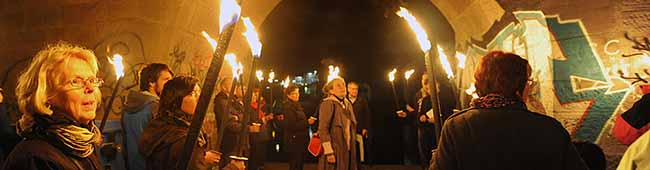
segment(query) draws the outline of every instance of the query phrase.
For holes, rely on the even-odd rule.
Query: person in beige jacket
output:
[[[319,158],[318,169],[321,170],[357,170],[358,166],[355,140],[357,123],[352,105],[345,97],[346,93],[346,89],[345,80],[341,78],[335,78],[326,84],[323,89],[324,94],[329,95],[320,103],[319,116],[319,123],[318,132],[321,139],[324,152]]]
[[[618,165],[617,170],[645,170],[650,169],[650,133],[646,132],[628,147],[621,160]]]

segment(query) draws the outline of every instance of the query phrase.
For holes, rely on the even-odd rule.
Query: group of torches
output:
[[[241,8],[235,0],[222,0],[220,11],[219,29],[220,36],[224,35],[223,31],[229,27],[232,29],[239,19]],[[409,25],[416,36],[421,49],[425,54],[428,53],[432,46],[425,31],[421,25],[417,22],[415,17],[409,13],[407,9],[400,7],[400,11],[396,14],[406,20]],[[124,76],[124,62],[121,54],[114,54],[112,58],[109,58],[109,62],[113,65],[116,76],[116,83],[106,108],[100,129],[103,129],[105,121],[120,83]],[[243,23],[247,31],[243,33],[249,45],[254,60],[260,57],[262,46],[254,26],[249,17],[242,17]],[[244,71],[242,63],[237,61],[235,54],[229,52],[225,57],[226,62],[230,65],[234,82],[241,81]],[[445,71],[448,79],[455,77],[451,67],[441,47],[437,46],[440,62],[442,67]],[[208,42],[216,54],[219,49],[217,49],[220,41],[229,41],[229,37],[220,37],[219,41],[212,38],[205,30],[200,33]],[[327,83],[335,78],[339,77],[340,70],[338,66],[329,65],[329,73],[327,77]],[[393,69],[388,75],[396,105],[398,105],[394,84],[395,76],[397,69]],[[464,68],[465,60],[466,56],[460,53],[455,53],[459,63],[457,67]],[[404,72],[406,83],[405,89],[408,88],[408,81],[415,71],[413,68]],[[264,74],[262,70],[256,70],[253,76],[261,83],[264,79]],[[271,70],[268,75],[267,81],[272,84],[275,80],[275,73]],[[476,97],[474,84],[464,92]],[[286,88],[291,84],[289,75],[280,84]]]
[[[406,8],[400,7],[400,11],[397,12],[397,15],[403,18],[407,22],[411,29],[416,35],[416,37],[422,51],[426,54],[431,50],[431,42],[429,41],[427,33],[416,19]],[[446,74],[448,80],[449,80],[455,77],[452,67],[443,49],[437,44],[437,52],[441,67],[442,67]],[[396,108],[400,108],[394,82],[396,78],[395,75],[398,69],[394,68],[388,73],[388,79],[390,83],[393,97]],[[408,70],[404,71],[405,82],[404,89],[404,100],[407,100],[406,93],[408,93],[409,84],[409,80],[411,76],[415,72],[413,68]],[[457,51],[455,56],[458,62],[457,66],[461,69],[464,69],[467,56]],[[478,98],[474,84],[475,83],[471,83],[470,87],[464,91],[465,93],[472,96],[472,98]]]

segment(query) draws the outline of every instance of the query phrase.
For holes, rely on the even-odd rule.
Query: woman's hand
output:
[[[235,169],[241,170],[245,170],[246,168],[244,162],[245,161],[237,160],[231,160],[230,164],[234,165],[237,168]]]
[[[204,159],[208,164],[212,164],[217,163],[220,161],[221,157],[221,153],[214,151],[207,151],[205,154]]]
[[[411,112],[415,111],[415,109],[411,107],[411,106],[407,104],[406,107],[407,111]]]
[[[316,122],[316,118],[312,117],[311,116],[308,120],[308,124],[311,125],[315,124]]]
[[[425,115],[421,115],[419,118],[419,121],[423,123],[427,121],[427,119]]]
[[[407,117],[407,113],[401,110],[397,111],[396,112],[397,116],[401,118],[403,118]]]
[[[333,163],[331,164],[336,163],[336,159],[334,155],[335,154],[328,154],[330,155],[326,155],[326,159],[328,163]]]
[[[426,122],[433,124],[434,124],[435,120],[434,118],[430,118],[426,120],[428,121]]]

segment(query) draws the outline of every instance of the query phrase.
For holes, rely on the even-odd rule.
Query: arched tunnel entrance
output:
[[[411,1],[405,4],[395,3],[383,3],[379,1],[298,1],[286,0],[279,3],[270,13],[262,25],[260,32],[264,35],[262,39],[264,46],[262,63],[280,73],[297,73],[304,76],[313,70],[317,70],[321,80],[325,79],[328,65],[341,66],[342,76],[348,81],[355,81],[362,85],[362,95],[369,98],[372,115],[373,155],[377,162],[396,164],[402,163],[402,157],[391,153],[402,153],[404,148],[394,147],[396,139],[402,139],[401,122],[395,116],[394,100],[398,100],[401,105],[406,104],[405,99],[415,102],[415,94],[420,87],[420,74],[424,73],[424,57],[411,30],[395,12],[402,6],[407,5],[429,30],[437,30],[431,37],[440,40],[442,46],[451,48],[450,51],[454,51],[454,31],[435,6],[427,1]],[[386,74],[395,67],[401,70],[416,69],[417,75],[411,80],[411,84],[407,89],[401,79],[395,84],[399,86],[398,99],[393,99]],[[317,96],[307,95],[303,96],[308,104],[304,104],[307,114],[314,114],[322,94],[318,92]],[[451,97],[444,100],[455,100]],[[452,91],[449,87],[446,92]]]
[[[339,65],[345,78],[365,85],[370,93],[374,127],[378,131],[386,132],[376,136],[374,146],[379,163],[396,164],[401,163],[402,157],[390,154],[400,150],[392,145],[399,136],[399,124],[394,121],[393,99],[386,75],[392,68],[397,68],[400,74],[413,67],[419,75],[424,71],[423,56],[414,37],[405,23],[395,13],[400,5],[408,8],[425,27],[431,40],[435,40],[449,59],[454,75],[447,90],[457,102],[454,106],[458,109],[465,108],[472,97],[464,92],[472,86],[474,67],[483,55],[492,50],[501,50],[518,54],[529,61],[533,70],[533,79],[538,83],[533,89],[528,109],[556,118],[575,140],[594,142],[604,149],[610,168],[615,165],[627,147],[614,137],[612,129],[618,116],[629,109],[644,94],[639,87],[648,83],[650,61],[648,9],[649,2],[630,0],[562,1],[558,0],[538,1],[470,0],[466,1],[388,0],[333,1],[267,0],[243,0],[242,15],[249,17],[257,25],[263,44],[261,64],[263,69],[276,71],[278,80],[288,75],[299,75],[316,70],[323,74],[329,64]],[[0,3],[0,57],[0,85],[4,90],[6,103],[13,104],[10,117],[15,121],[20,115],[16,112],[14,91],[18,77],[39,49],[43,49],[45,44],[63,40],[92,49],[99,59],[100,75],[107,82],[101,89],[104,99],[108,99],[116,81],[106,57],[115,52],[122,53],[128,66],[126,76],[108,120],[117,121],[121,113],[121,104],[130,90],[137,90],[137,72],[146,63],[158,62],[167,64],[178,74],[205,77],[212,50],[200,33],[205,31],[214,37],[218,34],[219,2],[211,0],[187,1],[118,1],[72,0],[68,1],[6,1]],[[242,36],[233,36],[231,45],[228,51],[238,55],[247,68],[249,48]],[[414,93],[420,87],[417,78],[411,80],[406,94]],[[398,75],[398,98],[402,99],[403,77]],[[230,67],[225,63],[221,75],[231,75]],[[238,24],[234,35],[242,35],[244,25]],[[466,57],[464,61],[454,56],[463,53]]]

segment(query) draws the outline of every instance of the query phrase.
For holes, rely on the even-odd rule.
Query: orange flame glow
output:
[[[250,48],[254,57],[260,57],[261,49],[262,49],[262,45],[260,41],[257,33],[254,26],[248,17],[245,17],[242,19],[246,28],[246,32],[242,33],[246,38]]]
[[[327,77],[327,82],[328,82],[336,78],[340,77],[339,75],[340,71],[338,66],[334,67],[333,65],[329,65],[328,67],[329,69],[329,73]]]
[[[412,69],[410,70],[409,70],[404,73],[405,75],[406,80],[410,79],[410,78],[415,71],[416,70]]]
[[[458,67],[462,69],[466,68],[465,67],[466,58],[467,58],[465,54],[458,52],[456,53],[456,57],[458,61]]]
[[[465,90],[465,93],[472,96],[473,98],[477,98],[479,97],[477,93],[476,92],[476,88],[474,83],[471,83],[470,87],[469,88]]]
[[[124,70],[123,59],[121,55],[119,54],[114,54],[113,59],[109,58],[109,62],[113,65],[117,79],[122,78],[124,75]]]
[[[451,79],[454,75],[453,71],[452,70],[451,66],[443,50],[440,46],[437,46],[438,51],[439,55],[439,57],[441,64],[447,75],[447,78]]]
[[[257,70],[256,72],[256,76],[258,80],[259,82],[260,80],[260,82],[264,80],[263,73],[263,71],[261,70]]]
[[[422,51],[426,53],[428,51],[431,49],[431,44],[429,40],[426,32],[423,28],[417,21],[415,17],[409,13],[409,12],[406,8],[400,7],[400,11],[397,12],[397,15],[401,17],[408,22],[409,25],[412,30],[415,34]]]
[[[236,55],[232,53],[229,53],[225,55],[225,59],[231,67],[232,75],[234,79],[239,79],[239,76],[242,71],[242,68],[240,68],[244,66],[240,65],[242,64],[237,62]]]
[[[286,79],[281,82],[281,85],[285,88],[287,88],[290,84],[291,83],[290,76],[287,76]]]
[[[272,70],[269,74],[268,78],[268,82],[271,83],[273,83],[275,76],[275,74]]]
[[[220,6],[220,16],[219,20],[220,24],[220,32],[224,30],[226,26],[233,24],[237,21],[241,12],[241,7],[238,5],[236,0],[222,0]]]
[[[211,37],[210,38],[209,34],[206,33],[208,32],[203,31],[201,32],[203,36],[210,44],[214,52],[214,50],[216,50],[217,45],[217,41]]]
[[[397,71],[398,70],[394,68],[393,70],[389,72],[388,77],[389,77],[389,81],[392,83],[395,79],[395,75]]]

